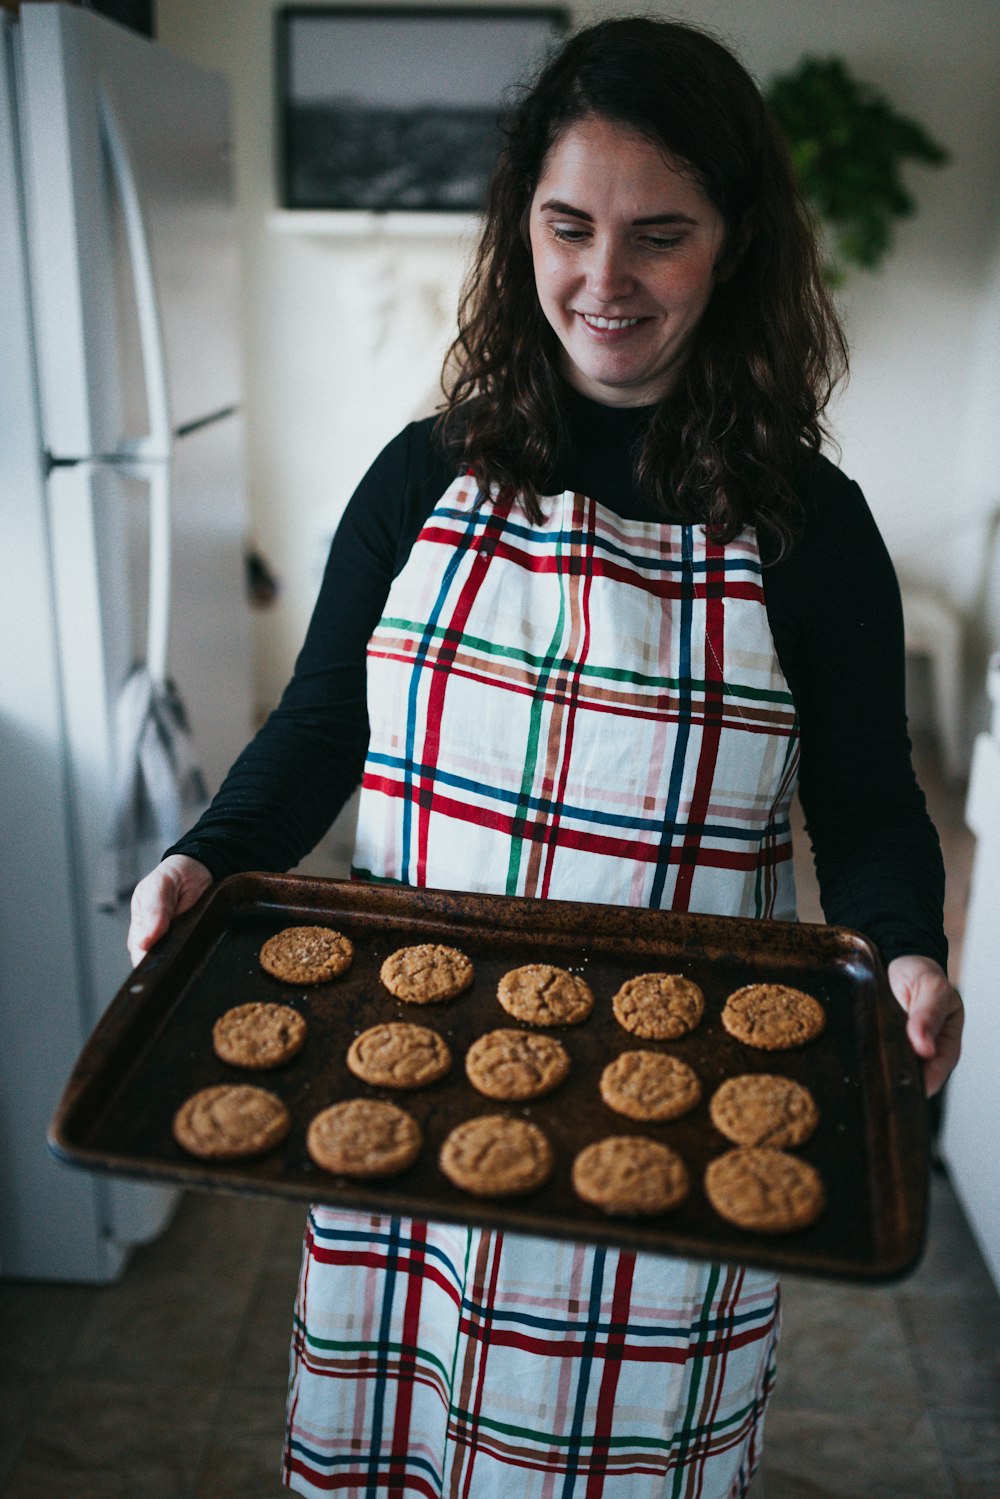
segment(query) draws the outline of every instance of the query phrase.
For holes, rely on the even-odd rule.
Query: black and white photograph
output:
[[[566,13],[558,9],[328,9],[288,8],[279,13],[279,92],[282,117],[282,193],[285,207],[307,209],[445,211],[478,211],[502,138],[497,124],[507,90],[532,74],[566,26]]]

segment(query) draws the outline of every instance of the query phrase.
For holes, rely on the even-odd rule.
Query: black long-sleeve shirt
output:
[[[860,488],[823,457],[805,463],[797,486],[805,514],[803,532],[788,554],[774,561],[762,537],[764,599],[778,657],[794,697],[801,728],[800,792],[827,921],[859,929],[873,939],[886,962],[907,952],[947,961],[942,919],[944,876],[938,840],[912,769],[905,719],[902,612],[893,568]],[[455,465],[436,444],[430,419],[410,425],[384,449],[354,494],[337,531],[305,642],[280,704],[232,768],[214,802],[195,828],[171,849],[201,860],[216,877],[248,869],[283,870],[295,865],[322,837],[360,780],[367,746],[366,649],[392,583],[429,513],[455,477]],[[569,442],[551,491],[576,490],[630,519],[661,519],[639,493],[633,475],[633,443],[647,415],[642,410],[608,408],[571,393],[569,401]]]

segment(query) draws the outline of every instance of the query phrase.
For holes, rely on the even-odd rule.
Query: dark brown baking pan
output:
[[[249,1192],[711,1260],[728,1260],[787,1271],[868,1281],[898,1278],[915,1265],[924,1244],[929,1143],[920,1069],[875,951],[862,936],[842,928],[687,915],[582,903],[474,895],[308,878],[247,874],[226,879],[151,953],[118,993],[81,1055],[53,1120],[49,1144],[57,1156],[81,1167],[201,1188]],[[702,1188],[704,1169],[730,1145],[709,1121],[708,1099],[725,1077],[744,1072],[779,1072],[809,1086],[822,1113],[818,1131],[798,1152],[818,1169],[826,1186],[827,1207],[814,1226],[791,1233],[765,1236],[734,1228],[714,1213]],[[583,973],[596,995],[589,1021],[557,1032],[573,1058],[569,1077],[552,1095],[527,1104],[498,1105],[472,1089],[462,1063],[471,1040],[486,1030],[515,1024],[495,999],[498,981],[508,967],[543,960]],[[532,1119],[548,1134],[557,1156],[555,1175],[541,1190],[519,1199],[480,1200],[453,1187],[437,1168],[438,1151],[449,1130],[462,1119],[500,1109]],[[607,1134],[646,1134],[676,1148],[687,1164],[693,1186],[684,1204],[647,1219],[612,1218],[576,1198],[569,1175],[576,1151]],[[307,1123],[321,1108],[355,1095],[391,1098],[413,1112],[425,1135],[421,1157],[394,1179],[366,1182],[328,1175],[312,1164],[304,1148]],[[171,1126],[176,1109],[195,1090],[228,1081],[255,1081],[282,1096],[294,1122],[285,1144],[259,1160],[217,1164],[196,1160],[174,1143]],[[638,1125],[608,1110],[598,1094],[599,1073],[616,1054],[638,1046],[667,1051],[692,1065],[702,1080],[703,1100],[689,1115],[666,1124]],[[396,1095],[361,1084],[346,1068],[345,1053],[359,1031],[391,1018],[413,1020],[441,1031],[455,1055],[450,1075],[428,1089]],[[823,1037],[793,1051],[770,1053],[745,1047],[726,1033],[719,1016],[726,997],[735,987],[755,981],[789,983],[813,994],[827,1010]],[[287,1065],[264,1074],[238,1071],[214,1057],[210,1036],[215,1019],[236,1004],[265,999],[292,1004],[310,1026],[304,1050]],[[611,996],[626,978],[654,969],[683,973],[703,987],[706,1013],[697,1030],[675,1042],[637,1041],[613,1019]],[[431,940],[460,946],[475,962],[476,982],[463,996],[437,1005],[405,1005],[394,999],[378,980],[382,961],[399,946]],[[354,964],[345,976],[319,987],[295,987],[265,975],[257,962],[261,943],[284,926],[316,922],[340,929],[356,943]]]

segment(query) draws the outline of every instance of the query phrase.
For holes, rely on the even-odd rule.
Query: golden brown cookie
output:
[[[232,1066],[263,1070],[278,1066],[288,1061],[300,1051],[306,1039],[307,1027],[305,1019],[289,1006],[274,1003],[252,1002],[230,1009],[214,1025],[212,1034],[214,1051],[220,1059]]]
[[[705,1190],[710,1202],[720,1216],[740,1227],[757,1232],[780,1233],[808,1226],[819,1216],[825,1204],[825,1192],[818,1172],[802,1159],[779,1150],[763,1147],[733,1149],[711,1161],[705,1173]]]
[[[352,964],[354,952],[353,943],[343,934],[321,925],[288,927],[266,941],[260,951],[260,963],[266,972],[283,982],[297,984],[316,984],[328,981],[345,972]]]
[[[534,1190],[550,1177],[554,1162],[553,1150],[542,1130],[528,1121],[497,1115],[473,1117],[456,1126],[445,1139],[439,1158],[440,1171],[455,1185],[478,1196],[503,1197],[518,1195]]]
[[[585,1148],[577,1156],[572,1167],[572,1183],[579,1197],[609,1214],[638,1216],[657,1213],[676,1206],[686,1197],[689,1189],[688,1173],[681,1158],[673,1151],[659,1142],[638,1136],[609,1136]]]
[[[458,949],[440,944],[421,944],[397,950],[382,963],[380,973],[382,983],[397,998],[408,1003],[434,1003],[454,997],[468,989],[474,981],[474,968],[468,957]]]
[[[510,970],[501,978],[498,988],[498,999],[503,1009],[515,1018],[529,1024],[540,1026],[579,1024],[586,1020],[593,1008],[594,998],[589,985],[579,976],[559,967],[542,963],[533,963]]]
[[[191,1096],[179,1109],[173,1121],[173,1135],[178,1144],[190,1154],[209,1160],[225,1160],[257,1156],[274,1148],[286,1138],[291,1125],[290,1114],[282,1101],[274,1094],[264,1089],[246,1084],[229,1084],[207,1088]]]
[[[710,1103],[710,1117],[716,1128],[729,1139],[740,1145],[782,1147],[800,1145],[811,1137],[819,1121],[819,1112],[810,1090],[788,1078],[767,1074],[746,1074],[727,1079],[715,1092]]]
[[[372,1027],[355,1038],[347,1053],[347,1066],[354,1075],[372,1085],[403,1089],[421,1088],[437,1081],[447,1073],[451,1064],[451,1052],[445,1040],[435,1031],[426,1027],[399,1022],[389,1022]]]
[[[744,1044],[767,1050],[786,1050],[803,1044],[818,1037],[825,1027],[826,1017],[822,1005],[810,995],[790,986],[774,983],[755,983],[740,988],[729,996],[722,1011],[722,1023],[726,1030]]]
[[[470,1047],[465,1061],[466,1072],[473,1086],[485,1096],[499,1100],[514,1101],[543,1096],[559,1085],[569,1073],[570,1059],[564,1047],[554,1038],[546,1035],[510,1029],[498,1029],[481,1036]]]
[[[422,1145],[422,1135],[417,1121],[408,1113],[395,1105],[371,1099],[350,1099],[327,1108],[313,1118],[307,1130],[306,1145],[309,1156],[318,1167],[331,1173],[366,1178],[386,1177],[401,1172],[417,1158]]]
[[[698,985],[679,974],[646,973],[625,981],[612,1000],[614,1016],[627,1031],[646,1039],[676,1039],[695,1029],[704,1013],[704,997]]]
[[[604,1068],[600,1081],[600,1096],[610,1108],[631,1119],[660,1122],[676,1118],[695,1107],[701,1096],[701,1084],[695,1072],[685,1063],[670,1055],[648,1051],[629,1051],[621,1054]]]

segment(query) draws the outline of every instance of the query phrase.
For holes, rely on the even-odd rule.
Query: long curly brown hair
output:
[[[603,118],[640,134],[685,167],[724,219],[727,255],[739,251],[732,274],[717,283],[684,368],[650,418],[636,470],[641,490],[662,513],[702,522],[718,540],[729,540],[750,522],[773,533],[780,554],[792,542],[801,516],[794,479],[804,460],[819,451],[827,435],[822,416],[836,382],[847,372],[847,349],[838,317],[824,286],[814,232],[794,184],[787,150],[753,80],[732,53],[708,32],[688,24],[635,17],[603,21],[574,35],[546,67],[504,122],[505,142],[492,177],[478,249],[459,303],[459,332],[446,358],[439,432],[451,453],[474,473],[484,493],[495,485],[518,492],[535,522],[565,439],[565,388],[559,375],[561,348],[541,309],[535,287],[528,231],[529,208],[550,151],[567,128],[588,117]]]

